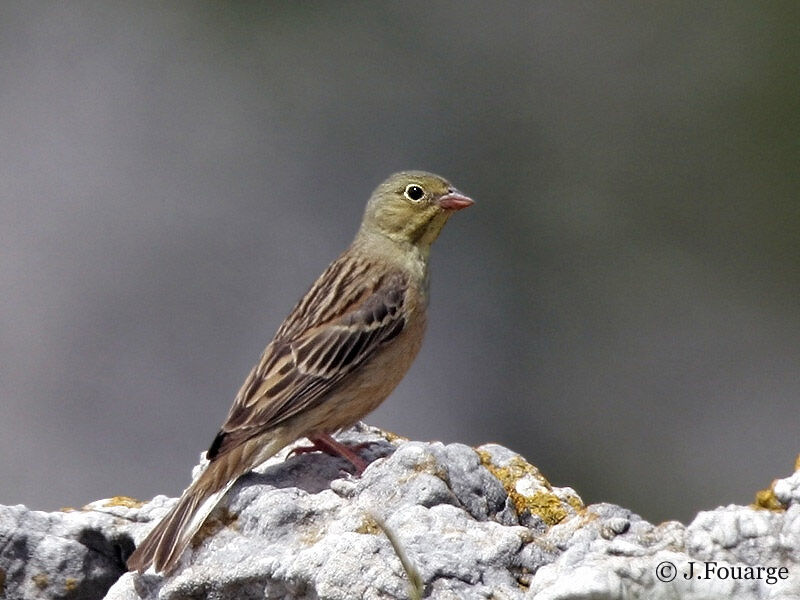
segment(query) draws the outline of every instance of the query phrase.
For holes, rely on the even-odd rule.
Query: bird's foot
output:
[[[369,443],[360,444],[354,448],[349,447],[336,440],[328,434],[318,434],[308,437],[312,444],[308,446],[299,446],[292,449],[287,457],[297,454],[303,454],[318,451],[323,452],[330,455],[344,458],[354,466],[355,470],[355,475],[360,476],[367,467],[367,463],[355,451],[369,445]]]

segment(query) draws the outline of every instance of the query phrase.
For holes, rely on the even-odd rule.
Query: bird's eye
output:
[[[408,199],[414,202],[418,202],[424,197],[425,193],[423,189],[419,185],[411,184],[406,187],[404,194]]]

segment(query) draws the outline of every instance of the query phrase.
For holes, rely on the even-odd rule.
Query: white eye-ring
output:
[[[404,192],[404,196],[413,202],[418,202],[424,198],[425,194],[423,188],[416,184],[411,184],[406,187]]]

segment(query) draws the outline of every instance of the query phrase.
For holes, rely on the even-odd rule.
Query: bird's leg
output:
[[[367,463],[354,451],[349,447],[335,440],[330,434],[323,434],[310,435],[308,439],[312,442],[310,446],[300,446],[293,449],[289,454],[290,455],[307,453],[316,451],[320,451],[333,456],[343,457],[353,465],[356,471],[355,475],[360,476],[367,467]]]

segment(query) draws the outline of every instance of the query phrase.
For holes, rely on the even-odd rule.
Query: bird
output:
[[[422,171],[406,171],[393,174],[375,188],[367,203],[361,224],[350,246],[330,264],[284,320],[237,393],[223,424],[206,453],[207,465],[127,559],[128,570],[142,573],[151,567],[167,575],[175,569],[195,533],[236,480],[296,440],[306,437],[313,445],[300,451],[319,450],[346,458],[359,476],[367,465],[357,452],[336,440],[332,434],[352,426],[381,404],[405,375],[420,348],[426,324],[429,284],[428,264],[431,246],[452,214],[475,203],[441,176]]]

